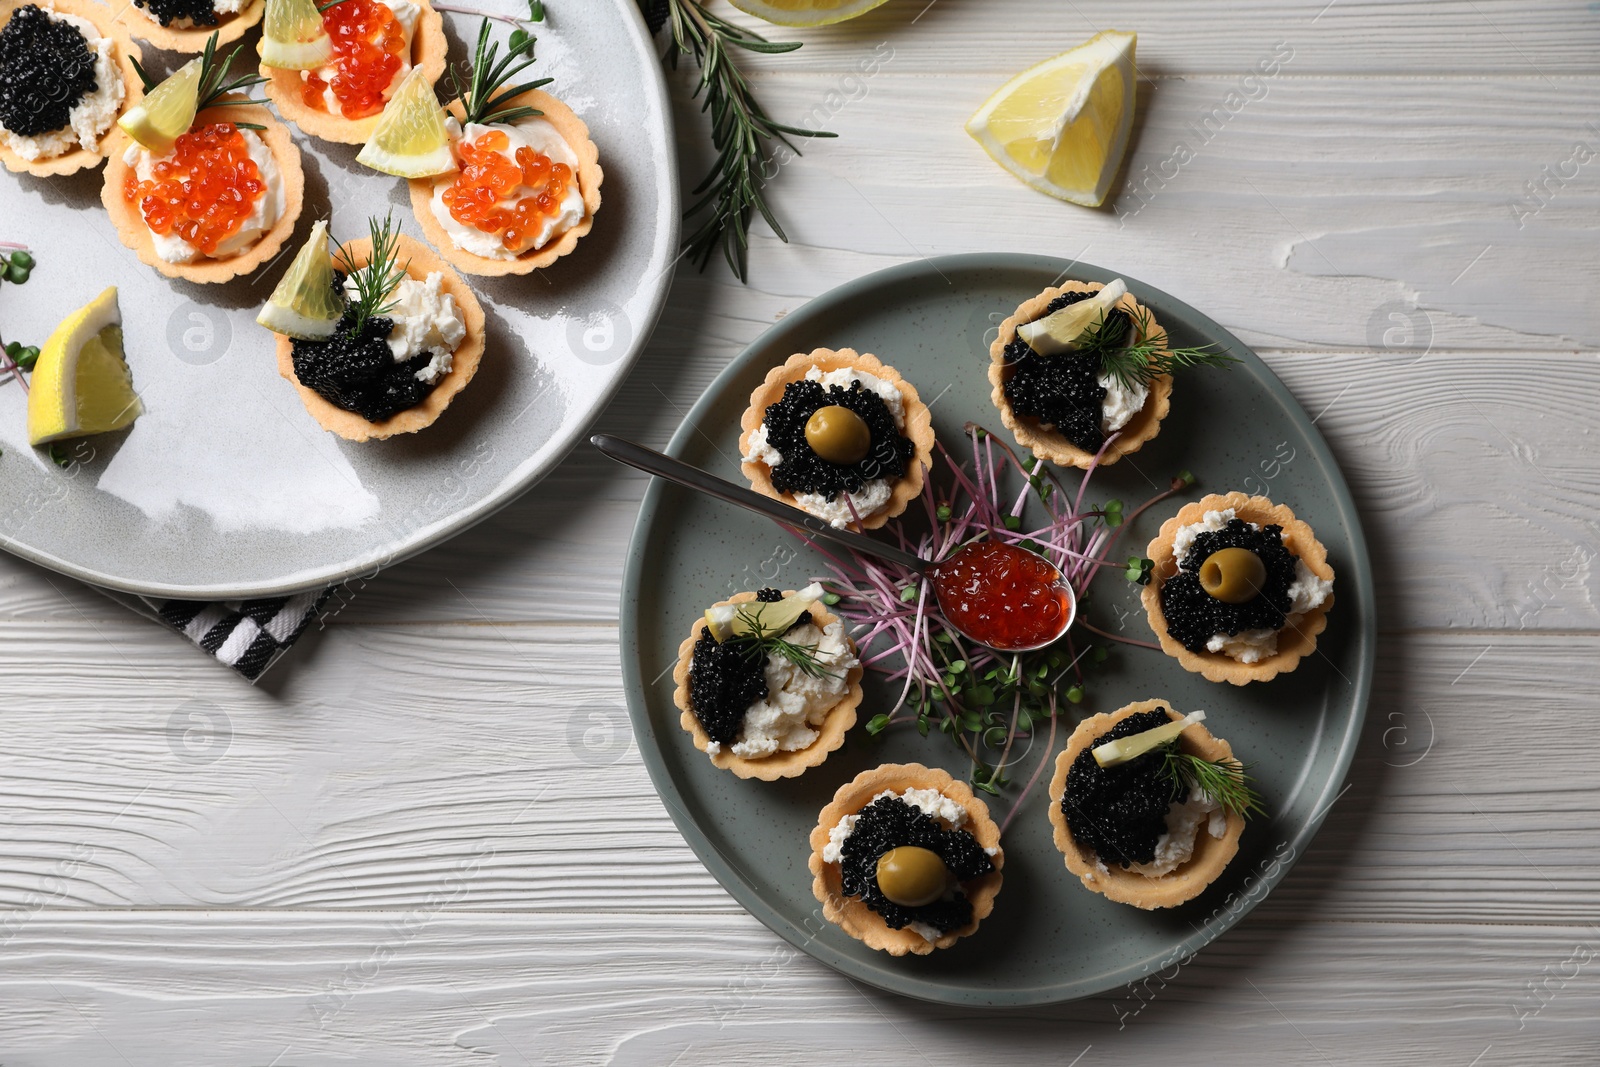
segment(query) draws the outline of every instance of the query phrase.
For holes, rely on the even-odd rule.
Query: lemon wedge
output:
[[[72,313],[57,327],[41,349],[32,378],[28,401],[28,429],[30,444],[37,445],[121,429],[132,423],[143,411],[123,356],[121,324],[116,287],[109,287],[89,304]]]
[[[1091,751],[1099,767],[1108,767],[1127,762],[1177,738],[1187,726],[1206,720],[1205,711],[1197,711],[1158,727],[1101,744]]]
[[[1126,284],[1120,279],[1114,279],[1092,297],[1064,307],[1051,314],[1018,327],[1017,333],[1039,355],[1050,355],[1075,350],[1078,339],[1085,333],[1098,325],[1127,291]]]
[[[998,163],[1030,187],[1074,203],[1098,208],[1105,200],[1127,146],[1136,97],[1135,33],[1106,30],[1083,45],[1027,69],[1000,88],[970,119],[965,128]]]
[[[705,623],[714,638],[720,643],[732,637],[756,633],[781,635],[810,611],[811,606],[822,598],[825,592],[820,583],[813,583],[777,602],[749,602],[714,606],[705,612]]]
[[[373,133],[356,157],[358,162],[384,173],[407,178],[419,178],[441,174],[456,169],[445,124],[446,116],[422,67],[413,67],[386,105]]]
[[[118,126],[142,146],[154,153],[163,154],[171,150],[177,138],[189,130],[196,117],[203,58],[197,58],[185,64],[157,86],[118,120]]]
[[[314,0],[267,0],[263,22],[263,35],[258,48],[262,64],[281,69],[314,70],[328,63],[333,57],[333,45]]]
[[[326,220],[315,222],[310,235],[256,318],[257,323],[279,334],[303,340],[320,340],[333,336],[347,303],[334,288],[332,256],[329,252]]]
[[[804,27],[828,25],[852,19],[883,4],[887,0],[730,0],[736,8],[772,23],[787,26]]]

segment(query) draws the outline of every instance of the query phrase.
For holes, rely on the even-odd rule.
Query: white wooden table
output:
[[[932,1009],[856,986],[792,951],[734,904],[690,854],[655,796],[630,739],[617,672],[617,578],[643,480],[583,450],[518,504],[455,542],[344,593],[344,608],[255,689],[89,590],[7,556],[0,559],[0,1054],[4,1066],[427,1064],[1001,1064],[1200,1063],[1497,1065],[1600,1062],[1600,716],[1600,610],[1595,601],[1600,239],[1600,9],[1574,0],[1237,0],[1225,5],[1126,0],[896,0],[853,25],[802,34],[802,52],[753,64],[753,79],[778,118],[823,123],[841,135],[783,168],[772,193],[794,243],[755,237],[751,286],[682,268],[649,352],[599,425],[660,445],[716,370],[772,322],[837,282],[929,253],[1003,249],[1073,256],[1125,271],[1204,309],[1265,355],[1329,437],[1362,507],[1382,593],[1379,680],[1349,788],[1293,874],[1245,923],[1175,974],[1056,1010],[1011,1017]],[[1110,27],[1138,30],[1142,80],[1129,182],[1112,212],[1085,211],[1035,194],[1001,173],[960,129],[965,117],[1011,73]],[[686,172],[699,178],[694,107],[678,109]]]

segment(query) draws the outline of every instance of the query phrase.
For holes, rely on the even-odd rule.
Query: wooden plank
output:
[[[0,1032],[10,1064],[78,1063],[160,1067],[186,1062],[315,1063],[658,1065],[679,1062],[785,1064],[846,1047],[860,1060],[890,1067],[955,1067],[1003,1049],[1007,1063],[1032,1064],[1110,1063],[1135,1043],[1142,1055],[1211,1062],[1263,1059],[1290,1065],[1529,1063],[1591,1065],[1598,1049],[1592,957],[1600,948],[1592,926],[1475,926],[1461,923],[1345,924],[1253,917],[1212,948],[1130,988],[1053,1009],[1011,1013],[952,1011],[865,989],[827,971],[743,915],[629,915],[476,916],[434,907],[363,913],[35,914],[4,944],[7,966],[0,974]]]
[[[459,907],[524,912],[604,911],[693,913],[738,911],[682,842],[640,765],[618,687],[614,630],[592,626],[490,625],[333,628],[267,688],[247,688],[151,627],[0,624],[0,690],[6,694],[0,741],[0,908],[26,908],[46,897],[51,908],[388,908],[416,906],[459,864],[480,856],[480,870],[455,902]],[[1590,772],[1600,753],[1585,689],[1548,685],[1600,653],[1598,635],[1437,632],[1384,642],[1370,720],[1348,793],[1274,900],[1282,915],[1383,922],[1580,922],[1589,919],[1600,882],[1600,786]]]
[[[800,52],[760,67],[845,73],[882,41],[895,48],[895,63],[929,75],[981,72],[1001,75],[996,82],[1110,28],[1137,31],[1141,70],[1160,74],[1245,73],[1282,41],[1293,43],[1305,70],[1336,72],[1549,76],[1592,72],[1596,32],[1590,12],[1571,2],[1499,0],[1424,0],[1400,4],[1372,0],[1247,0],[1226,5],[1178,6],[1158,0],[1015,0],[1004,5],[933,0],[892,0],[877,10],[845,24],[805,31],[776,26],[735,15],[725,4],[716,9],[776,40],[805,41]]]

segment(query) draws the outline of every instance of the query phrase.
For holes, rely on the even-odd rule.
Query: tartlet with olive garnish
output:
[[[311,0],[269,0],[260,71],[267,80],[264,91],[281,114],[308,135],[337,144],[362,144],[370,138],[387,106],[414,70],[430,87],[444,74],[448,48],[441,15],[425,0],[344,0],[319,7]]]
[[[699,751],[706,752],[714,765],[738,776],[769,781],[793,777],[826,760],[856,721],[863,668],[841,621],[822,606],[823,588],[817,583],[802,590],[785,592],[774,589],[740,593],[707,609],[682,644],[674,674],[674,700],[681,713],[680,723]]]
[[[757,491],[795,506],[838,527],[878,528],[897,515],[921,492],[935,442],[930,413],[913,385],[871,353],[820,348],[793,356],[771,371],[754,391],[742,419],[741,469]]]
[[[214,34],[201,55],[182,66],[124,114],[107,144],[108,157],[101,198],[122,242],[163,275],[203,284],[223,282],[250,273],[275,256],[292,233],[303,205],[304,179],[300,154],[287,128],[243,92],[262,80],[250,75],[230,79],[230,68],[242,45],[218,60]]]
[[[991,398],[1018,442],[1040,458],[1083,469],[1112,464],[1155,439],[1170,408],[1174,369],[1188,365],[1232,363],[1232,358],[1206,349],[1169,349],[1167,335],[1148,309],[1137,303],[1119,278],[1107,284],[1069,281],[1028,300],[1003,322],[990,348]]]
[[[1004,861],[999,828],[970,788],[944,771],[919,764],[888,764],[863,772],[838,789],[809,836],[814,897],[822,904],[825,917],[870,947],[895,955],[927,955],[973,933],[991,912],[1001,886]]]
[[[104,6],[85,0],[48,0],[43,4],[18,0],[0,0],[0,161],[10,170],[42,177],[71,174],[100,164],[105,158],[104,146],[108,132],[121,114],[140,100],[143,90],[137,64],[142,52]]]
[[[434,423],[475,374],[485,348],[485,317],[478,299],[462,279],[425,245],[395,231],[392,217],[369,220],[369,238],[340,244],[337,263],[328,251],[327,224],[320,221],[256,320],[277,333],[276,354],[279,373],[294,384],[308,411],[324,429],[356,442],[416,432]]]
[[[534,37],[513,35],[504,58],[491,40],[487,18],[480,28],[469,76],[463,83],[451,69],[452,100],[448,103],[443,133],[449,144],[444,172],[413,178],[408,182],[413,211],[426,237],[448,261],[465,273],[481,276],[522,275],[549,266],[571,252],[592,227],[601,202],[602,171],[597,149],[584,122],[563,102],[541,89],[551,78],[509,84],[533,63]]]
[[[1332,605],[1334,572],[1314,531],[1289,508],[1263,497],[1234,492],[1189,503],[1164,523],[1146,551],[1153,565],[1141,596],[1151,626],[1164,651],[1188,670],[1214,681],[1242,685],[1292,671],[1303,657],[1314,651]]]
[[[133,0],[114,6],[114,19],[134,37],[167,51],[191,54],[202,52],[210,36],[215,35],[219,44],[233,43],[261,21],[265,8],[265,0]]]
[[[1145,700],[1082,721],[1057,759],[1049,791],[1054,840],[1069,870],[1089,889],[1115,901],[1148,910],[1176,906],[1197,896],[1216,879],[1236,854],[1247,815],[1261,813],[1260,800],[1227,742],[1211,734],[1202,724],[1203,711],[1180,717],[1165,700]]]

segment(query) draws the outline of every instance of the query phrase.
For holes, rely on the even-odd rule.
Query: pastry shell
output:
[[[295,385],[306,408],[323,428],[353,442],[384,438],[416,432],[432,424],[475,375],[485,349],[485,315],[476,296],[455,271],[437,257],[426,245],[402,234],[396,236],[397,262],[406,263],[407,276],[420,281],[436,270],[443,274],[442,291],[453,297],[462,314],[467,333],[452,354],[452,369],[417,406],[400,411],[380,423],[371,422],[354,412],[336,406],[298,381],[293,371],[293,340],[283,335],[276,336],[276,356],[279,373]],[[344,270],[346,264],[358,268],[366,265],[371,253],[371,240],[364,238],[342,244],[338,266]]]
[[[1266,498],[1233,491],[1225,495],[1213,494],[1184,506],[1176,515],[1166,521],[1146,551],[1153,564],[1151,582],[1140,591],[1150,624],[1164,652],[1176,659],[1187,670],[1198,673],[1210,681],[1244,685],[1254,681],[1266,681],[1295,669],[1301,659],[1315,650],[1318,635],[1324,631],[1334,598],[1331,592],[1325,602],[1278,631],[1278,652],[1253,664],[1244,664],[1222,653],[1189,651],[1168,633],[1159,598],[1160,585],[1178,572],[1173,545],[1179,528],[1202,521],[1206,512],[1234,509],[1237,517],[1260,526],[1278,523],[1283,529],[1286,547],[1319,578],[1331,582],[1335,577],[1324,547],[1316,538],[1310,526],[1297,518],[1287,505],[1276,505]]]
[[[382,112],[359,119],[351,119],[305,104],[302,93],[302,70],[271,67],[261,63],[258,72],[269,80],[261,87],[281,115],[307,134],[329,142],[354,145],[365,144],[381,118]],[[448,43],[444,33],[442,16],[425,0],[416,0],[420,10],[412,41],[412,65],[422,69],[430,84],[437,82],[446,68]]]
[[[118,112],[118,117],[143,98],[143,88],[133,62],[143,60],[142,49],[131,40],[125,27],[114,20],[106,7],[91,0],[0,0],[0,29],[4,26],[19,8],[36,3],[52,12],[81,18],[92,23],[101,35],[114,43],[113,55],[125,89],[124,100]],[[8,170],[43,177],[72,174],[81,170],[98,166],[106,157],[105,146],[117,129],[114,122],[101,136],[98,145],[93,149],[80,145],[57,156],[35,160],[24,159],[0,140],[0,160]]]
[[[822,809],[817,826],[811,831],[809,868],[813,875],[813,894],[822,905],[824,916],[870,947],[899,957],[908,953],[927,955],[937,948],[947,948],[976,931],[980,922],[993,911],[994,901],[1001,887],[1005,853],[999,848],[1000,831],[985,805],[965,783],[954,780],[945,770],[914,764],[887,764],[863,772],[837,790],[832,801]],[[968,813],[968,823],[962,827],[973,835],[981,847],[997,849],[990,859],[995,869],[985,876],[960,883],[973,908],[971,922],[930,942],[909,928],[891,929],[881,917],[858,898],[843,895],[841,864],[824,862],[823,853],[833,828],[845,817],[860,812],[880,793],[890,789],[900,794],[911,789],[932,789],[961,804]]]
[[[1054,842],[1064,856],[1067,869],[1079,877],[1085,887],[1117,902],[1149,910],[1172,907],[1193,899],[1212,883],[1237,853],[1245,819],[1239,814],[1229,812],[1223,837],[1213,837],[1204,827],[1198,828],[1192,857],[1170,873],[1153,877],[1109,863],[1102,871],[1093,852],[1079,847],[1069,829],[1062,804],[1068,773],[1075,759],[1117,723],[1134,714],[1164,708],[1172,719],[1182,718],[1166,700],[1146,700],[1129,704],[1112,713],[1098,714],[1080,723],[1068,740],[1066,749],[1058,756],[1049,788],[1049,817],[1054,829]],[[1229,743],[1211,734],[1201,722],[1189,725],[1179,737],[1182,749],[1211,761],[1234,758]]]
[[[234,105],[206,109],[197,115],[195,126],[213,122],[246,122],[265,127],[257,132],[265,143],[279,169],[284,195],[284,210],[271,229],[253,245],[227,258],[201,258],[190,264],[168,263],[156,253],[152,236],[137,206],[128,202],[123,194],[125,178],[132,170],[122,157],[132,140],[121,130],[114,130],[108,146],[102,200],[123,244],[134,251],[140,260],[166,276],[202,284],[221,283],[242,275],[248,275],[275,256],[292,234],[304,204],[304,178],[300,154],[288,128],[260,105]]]
[[[710,757],[713,766],[730,771],[739,778],[769,781],[798,776],[811,767],[819,765],[843,744],[846,733],[857,722],[857,710],[863,695],[861,684],[863,668],[859,663],[847,673],[848,690],[828,712],[822,724],[817,727],[818,737],[804,749],[776,752],[766,757],[751,759],[734,754],[730,745]],[[696,620],[690,635],[681,645],[673,677],[675,683],[674,702],[680,710],[680,725],[691,734],[696,750],[707,752],[711,740],[691,708],[689,677],[694,648],[704,624],[703,618]],[[810,608],[813,621],[820,629],[838,620],[820,604],[814,603]],[[756,600],[756,593],[746,591],[716,605],[746,603]]]
[[[601,204],[600,190],[604,175],[598,161],[598,151],[584,122],[560,100],[540,90],[529,90],[509,100],[506,106],[529,106],[543,112],[543,116],[556,130],[578,159],[577,175],[585,209],[584,218],[541,248],[527,250],[512,259],[495,259],[481,256],[457,247],[432,210],[432,199],[437,185],[450,183],[456,178],[453,172],[428,178],[412,179],[408,183],[414,214],[426,237],[447,260],[463,272],[478,276],[524,275],[551,265],[574,249],[579,239],[589,233]],[[460,122],[465,113],[460,101],[454,99],[446,109]]]
[[[895,370],[870,353],[858,353],[854,350],[818,348],[808,353],[797,353],[768,373],[764,381],[752,392],[749,405],[741,420],[740,457],[748,453],[750,438],[763,423],[767,407],[780,401],[788,384],[805,378],[806,373],[815,365],[825,373],[839,369],[851,369],[874,376],[895,386],[903,398],[904,418],[901,433],[914,444],[905,473],[892,485],[891,496],[883,508],[861,518],[860,528],[877,529],[905,511],[910,502],[922,492],[926,472],[931,466],[934,435],[929,408],[921,402],[916,388]],[[771,469],[765,462],[741,460],[741,469],[756,491],[799,508],[793,495],[776,490],[771,478]]]
[[[1095,455],[1076,446],[1057,430],[1043,430],[1034,419],[1015,414],[1003,388],[1013,372],[1005,357],[1006,346],[1017,337],[1018,326],[1040,318],[1051,301],[1066,293],[1100,291],[1104,284],[1069,281],[1058,287],[1050,288],[1018,307],[1001,325],[996,339],[991,343],[988,375],[992,388],[991,399],[1000,412],[1002,421],[1019,443],[1041,459],[1086,470],[1095,465]],[[1105,467],[1138,450],[1159,434],[1161,420],[1169,413],[1173,377],[1169,374],[1153,379],[1145,402],[1103,452],[1097,465]],[[1130,292],[1120,299],[1116,306],[1133,316],[1140,340],[1155,339],[1164,344],[1167,334],[1146,309],[1140,308]],[[1146,330],[1140,330],[1140,310],[1144,312]]]
[[[136,7],[132,0],[118,0],[121,5],[113,18],[133,36],[164,50],[190,54],[202,53],[210,36],[215,31],[219,48],[240,39],[245,32],[260,22],[265,12],[265,0],[249,0],[236,14],[221,14],[216,25],[183,27],[163,26],[143,8]]]

